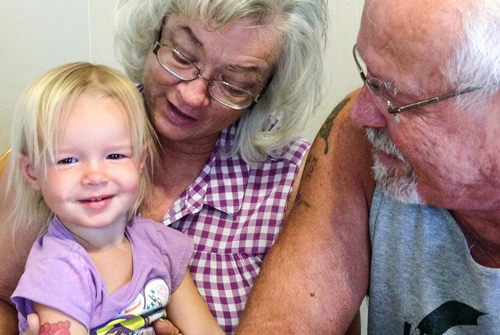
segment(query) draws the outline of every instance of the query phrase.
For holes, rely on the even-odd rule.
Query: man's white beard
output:
[[[417,175],[407,160],[397,148],[387,132],[376,128],[367,128],[366,133],[369,140],[375,149],[396,157],[400,160],[405,163],[405,167],[396,169],[388,167],[382,163],[376,153],[373,154],[374,164],[373,168],[374,178],[378,185],[387,196],[404,203],[417,204],[421,204],[422,200],[417,191]]]

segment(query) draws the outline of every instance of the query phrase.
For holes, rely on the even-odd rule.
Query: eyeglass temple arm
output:
[[[263,88],[257,96],[258,97],[255,97],[253,101],[255,102],[259,102],[261,98],[262,98],[272,81],[274,77],[274,74],[271,74]]]
[[[161,40],[163,27],[165,23],[165,19],[166,19],[165,17],[162,21],[161,25],[157,33],[155,41],[153,44],[153,51],[157,51],[154,49],[158,49]]]

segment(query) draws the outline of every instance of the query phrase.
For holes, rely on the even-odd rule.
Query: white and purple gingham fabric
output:
[[[236,126],[232,126],[222,132],[215,148],[199,176],[174,204],[163,219],[163,223],[183,232],[194,239],[195,249],[190,265],[190,270],[195,283],[218,322],[227,334],[234,333],[252,285],[259,271],[264,257],[278,236],[282,226],[286,204],[297,172],[310,144],[304,139],[294,140],[281,158],[268,158],[264,163],[251,167],[238,157],[223,158],[217,153],[221,148],[230,146],[234,141]]]

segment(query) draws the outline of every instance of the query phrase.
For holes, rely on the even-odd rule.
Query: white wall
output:
[[[12,117],[13,110],[21,93],[35,77],[54,66],[73,61],[88,61],[113,66],[122,70],[114,55],[113,40],[113,17],[116,0],[46,0],[42,1],[22,0],[0,0],[0,153],[9,148]],[[343,97],[361,84],[359,77],[356,73],[350,50],[355,41],[363,0],[329,0],[331,16],[329,31],[329,43],[325,59],[328,75],[325,81],[325,97],[321,107],[314,118],[310,120],[303,134],[307,138],[312,140],[328,114]]]
[[[120,67],[114,57],[112,44],[113,26],[113,9],[117,0],[63,0],[46,0],[42,1],[22,0],[0,0],[0,153],[10,147],[10,136],[13,111],[21,93],[38,75],[55,66],[72,61],[88,61],[107,64],[116,67]]]
[[[304,137],[312,140],[326,118],[332,110],[348,93],[361,86],[362,82],[356,69],[352,54],[352,48],[356,40],[364,0],[329,0],[328,4],[330,12],[330,22],[328,34],[328,44],[325,57],[326,74],[325,83],[325,92],[321,106],[314,117],[309,121],[303,133]]]

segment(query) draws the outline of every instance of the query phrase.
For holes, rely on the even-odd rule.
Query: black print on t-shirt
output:
[[[443,335],[448,330],[453,327],[466,325],[471,326],[477,325],[478,319],[481,316],[487,314],[481,312],[466,304],[455,301],[449,301],[444,303],[437,308],[425,317],[421,321],[412,333],[412,324],[405,322],[404,331],[404,335]]]

